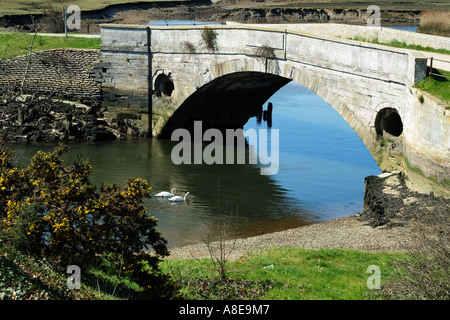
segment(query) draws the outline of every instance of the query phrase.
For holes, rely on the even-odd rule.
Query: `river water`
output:
[[[171,246],[179,246],[203,241],[218,222],[225,221],[228,225],[229,235],[242,237],[283,230],[307,224],[351,215],[363,209],[364,178],[369,175],[377,175],[381,172],[368,150],[353,130],[332,107],[308,89],[296,83],[289,83],[272,96],[264,106],[270,101],[273,106],[272,124],[270,129],[265,121],[258,122],[255,117],[250,119],[243,129],[258,129],[279,130],[279,171],[274,175],[261,175],[260,165],[246,164],[223,165],[189,164],[174,165],[171,158],[171,151],[178,142],[130,137],[124,141],[69,144],[70,151],[62,157],[68,165],[80,155],[88,158],[93,167],[92,181],[98,185],[102,183],[123,183],[128,177],[140,177],[148,180],[155,194],[176,187],[179,196],[189,192],[188,202],[173,203],[163,198],[152,197],[145,200],[149,213],[158,218],[158,228]],[[19,159],[29,159],[37,150],[52,151],[55,145],[45,143],[13,146]],[[256,156],[256,146],[251,145],[246,151],[246,159]],[[171,25],[202,24],[202,22],[171,21]],[[155,21],[149,25],[165,25],[168,21]]]
[[[153,197],[145,200],[149,213],[159,219],[158,228],[169,242],[169,247],[199,242],[206,238],[208,228],[212,227],[218,220],[219,213],[230,225],[229,229],[241,237],[282,230],[314,222],[328,220],[351,215],[363,209],[364,178],[381,172],[369,152],[356,134],[335,110],[312,92],[304,87],[295,83],[289,83],[269,99],[273,106],[272,130],[279,129],[279,169],[277,174],[269,176],[260,174],[260,166],[251,164],[220,165],[192,164],[174,165],[171,159],[172,148],[179,142],[165,140],[132,138],[123,141],[92,143],[70,143],[70,151],[63,157],[67,165],[79,155],[87,156],[93,167],[92,181],[98,185],[104,182],[122,183],[129,177],[140,177],[148,180],[155,193],[176,187],[180,196],[189,191],[189,203],[173,203],[165,199]],[[29,158],[38,150],[51,151],[54,145],[41,143],[14,146],[16,153],[23,159]],[[243,129],[266,129],[268,123],[264,121],[258,123],[255,117],[250,119]],[[255,150],[251,147],[246,151],[251,153]]]

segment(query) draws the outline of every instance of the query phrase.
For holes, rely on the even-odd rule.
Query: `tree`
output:
[[[141,293],[142,297],[160,297],[171,290],[167,285],[167,279],[160,271],[158,265],[160,259],[168,255],[167,242],[157,229],[157,219],[148,215],[142,199],[150,195],[150,188],[147,181],[139,178],[127,180],[124,186],[113,184],[105,184],[100,189],[90,182],[89,177],[93,167],[85,160],[80,158],[68,167],[64,166],[61,156],[68,148],[59,145],[52,153],[37,152],[26,168],[16,168],[12,162],[13,153],[1,142],[0,147],[0,235],[5,242],[38,258],[45,258],[54,266],[62,271],[69,265],[74,264],[85,270],[98,266],[103,259],[112,257],[121,261],[122,272],[142,287]]]
[[[51,33],[64,33],[65,29],[65,24],[64,17],[62,13],[62,6],[55,6],[50,2],[43,5],[43,15],[39,22],[40,23],[40,27],[43,31]]]

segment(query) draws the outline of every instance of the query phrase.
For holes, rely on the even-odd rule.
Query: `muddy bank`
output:
[[[215,21],[217,14],[225,13],[227,10],[208,1],[169,1],[159,2],[139,2],[109,5],[102,9],[81,12],[81,29],[77,31],[80,33],[97,33],[100,31],[99,24],[105,23],[126,24],[137,24],[146,25],[149,21],[158,20],[176,19],[183,20],[194,20]],[[0,27],[22,31],[30,31],[34,30],[31,17],[28,15],[11,15],[0,18]],[[39,28],[39,22],[43,14],[34,14],[33,17]]]
[[[2,110],[2,116],[0,119],[0,133],[5,141],[9,143],[44,142],[94,141],[109,141],[123,138],[123,135],[119,131],[112,128],[101,118],[93,108],[82,104],[69,102],[60,101],[52,99],[37,99],[32,101],[30,97],[21,102],[0,103],[0,107]]]
[[[218,6],[210,4],[206,5],[201,3],[185,5],[163,4],[159,3],[150,8],[144,8],[128,7],[130,8],[111,11],[105,10],[105,13],[99,13],[86,18],[85,24],[90,20],[92,32],[95,25],[101,23],[134,24],[139,24],[146,25],[149,21],[160,20],[185,20],[214,21],[220,23],[227,21],[234,21],[244,23],[325,23],[329,22],[336,23],[365,24],[367,20],[368,15],[365,10],[349,9],[321,9],[299,8],[239,8],[233,9],[222,6]],[[386,10],[382,12],[382,23],[396,25],[418,25],[420,11],[406,11]]]
[[[431,211],[435,214],[450,217],[450,199],[437,197],[432,193],[428,194],[415,192],[409,189],[404,180],[404,176],[399,172],[395,171],[375,176],[368,176],[365,180],[364,209],[359,215],[359,220],[367,223],[373,227],[383,226],[387,228],[401,227],[412,221],[425,220],[429,218],[425,213]]]
[[[330,8],[302,8],[301,6],[293,8],[272,6],[265,7],[262,3],[250,2],[233,9],[233,3],[220,2],[216,4],[209,1],[191,1],[187,2],[169,1],[167,2],[140,2],[124,4],[111,5],[99,10],[83,11],[81,16],[82,22],[81,33],[99,33],[99,24],[105,23],[146,25],[149,21],[162,20],[187,20],[214,21],[220,23],[227,21],[235,21],[243,23],[325,23],[329,22],[336,23],[365,24],[368,16],[366,9]],[[389,25],[418,25],[420,10],[381,10],[382,24]],[[30,15],[3,16],[1,26],[19,30],[28,31],[32,29]],[[35,15],[37,21],[41,16]]]
[[[229,11],[219,15],[217,19],[235,21],[245,23],[328,23],[366,24],[369,15],[366,10],[352,9],[322,9],[300,8],[243,8]],[[381,15],[383,24],[388,25],[418,25],[420,11],[388,10],[382,10]]]
[[[83,22],[81,32],[86,32],[88,22],[90,25],[90,32],[99,32],[98,25],[103,23],[126,24],[132,24],[147,25],[149,21],[166,20],[190,20],[215,21],[220,21],[219,16],[227,11],[223,8],[215,5],[208,1],[200,1],[178,2],[165,2],[139,3],[123,5],[113,5],[101,10],[86,13],[82,17]]]

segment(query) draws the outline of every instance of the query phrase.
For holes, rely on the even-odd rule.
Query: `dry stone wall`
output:
[[[90,72],[95,62],[98,61],[98,50],[82,49],[54,49],[35,52],[30,55],[26,55],[7,59],[0,59],[0,87],[3,91],[12,89],[21,85],[22,80],[25,75],[25,82],[24,89],[26,93],[32,93],[36,92],[47,95],[52,94],[53,96],[78,101],[89,104],[96,104],[100,102],[101,96],[101,84],[93,79]]]

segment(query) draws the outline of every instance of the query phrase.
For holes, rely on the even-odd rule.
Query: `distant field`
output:
[[[61,7],[64,6],[75,5],[79,6],[81,10],[90,10],[101,9],[109,5],[116,4],[128,3],[147,2],[163,2],[170,1],[185,2],[190,0],[141,0],[137,1],[129,0],[55,0],[51,1],[47,0],[28,0],[23,1],[11,0],[0,0],[0,16],[4,15],[21,14],[28,14],[29,12],[37,14],[42,12],[42,8],[51,3],[55,6]]]

